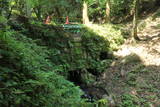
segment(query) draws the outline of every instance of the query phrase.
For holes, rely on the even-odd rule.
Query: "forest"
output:
[[[160,24],[160,0],[0,0],[0,107],[160,107]]]

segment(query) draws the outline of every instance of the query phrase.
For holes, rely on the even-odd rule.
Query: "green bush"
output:
[[[110,64],[107,63],[111,61],[110,60],[105,62],[106,61],[101,62],[100,59],[100,53],[103,52],[108,52],[109,50],[110,44],[108,41],[108,40],[85,27],[81,30],[80,34],[82,41],[79,42],[81,43],[75,43],[73,36],[73,34],[66,32],[61,29],[61,32],[57,31],[58,29],[51,25],[48,26],[44,25],[40,25],[30,24],[31,28],[28,36],[35,40],[37,44],[42,46],[46,46],[49,51],[49,58],[52,63],[57,66],[56,67],[57,71],[64,75],[67,75],[67,72],[71,70],[81,69],[88,68],[96,68],[99,72],[103,71],[101,70]],[[58,69],[60,68],[64,69],[62,70]]]
[[[81,101],[80,97],[82,93],[78,87],[76,87],[70,82],[66,80],[62,77],[58,75],[54,72],[53,65],[48,59],[48,52],[45,47],[39,46],[34,43],[32,39],[26,37],[18,33],[11,31],[1,31],[0,34],[0,69],[0,106],[5,107],[30,107],[28,106],[37,107],[54,107],[52,106],[61,107],[70,107],[77,104]]]
[[[131,95],[127,94],[123,94],[125,95],[122,95],[122,101],[120,105],[120,107],[140,107],[139,102],[136,96]]]
[[[79,70],[86,69],[94,69],[94,74],[100,74],[100,73],[105,71],[106,68],[110,65],[111,59],[101,59],[100,57],[102,52],[107,54],[112,52],[111,51],[118,49],[118,46],[123,43],[123,38],[119,29],[117,32],[113,25],[105,25],[101,26],[95,25],[94,24],[92,28],[84,27],[82,26],[81,32],[75,36],[75,34],[70,33],[64,30],[60,27],[56,27],[52,25],[35,24],[33,23],[25,27],[21,26],[23,30],[20,30],[24,35],[33,39],[37,45],[41,46],[41,47],[45,46],[47,49],[48,58],[52,63],[54,65],[54,71],[55,71],[67,78],[70,74],[69,75],[68,71],[73,71],[79,69]],[[78,37],[78,35],[81,39],[81,40],[77,42],[76,42],[74,37]],[[14,22],[12,26],[16,25],[14,24]],[[106,29],[108,30],[104,30],[104,28]]]
[[[131,11],[133,7],[133,0],[110,0],[112,1],[111,6],[112,6],[111,11],[111,15],[115,20],[114,19],[115,22],[119,21],[123,21],[119,19],[122,19],[127,16],[131,16]]]
[[[111,61],[111,59],[107,59],[107,58],[102,60],[101,58],[100,60],[100,56],[102,52],[105,52],[107,55],[110,51],[110,45],[109,41],[102,36],[96,33],[90,29],[86,28],[81,32],[82,36],[82,46],[84,49],[87,55],[86,60],[85,58],[88,68],[91,68],[96,70],[96,72],[100,73],[104,71],[109,65],[109,64]]]
[[[5,17],[1,16],[0,17],[0,24],[6,24],[7,23],[7,19]]]
[[[85,28],[82,32],[82,46],[84,47],[86,51],[89,55],[90,56],[94,59],[98,59],[99,55],[100,57],[100,52],[109,51],[109,44],[108,40],[107,40],[103,37],[102,37],[91,30],[92,29]]]

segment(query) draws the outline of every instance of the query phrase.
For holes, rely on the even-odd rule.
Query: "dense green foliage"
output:
[[[124,17],[128,17],[132,15],[130,12],[131,12],[133,3],[133,0],[110,0],[111,12],[111,19],[113,22],[117,22],[120,21],[125,20]],[[90,2],[89,5],[89,15],[91,19],[95,22],[98,22],[103,23],[105,19],[106,15],[105,9],[106,7],[106,1],[109,1],[107,0],[94,0]]]
[[[76,104],[76,103],[80,102],[80,99],[81,91],[71,83],[66,80],[62,77],[55,74],[52,64],[48,59],[48,52],[45,47],[41,47],[35,44],[32,39],[27,38],[21,34],[18,33],[13,31],[1,31],[0,48],[1,61],[0,64],[0,85],[1,83],[0,91],[1,89],[0,96],[0,106],[4,106],[4,107],[13,105],[13,107],[18,106],[29,106],[40,107],[38,106],[45,107],[51,107],[55,105],[57,105],[57,107],[61,107],[65,105],[69,107]]]
[[[98,103],[103,106],[108,103],[106,98],[92,104],[84,102],[82,95],[84,94],[80,88],[74,84],[71,82],[79,82],[86,85],[96,81],[97,77],[101,75],[110,66],[113,59],[112,52],[118,50],[119,46],[124,42],[124,39],[120,29],[121,25],[112,25],[111,23],[118,23],[132,19],[133,13],[133,6],[134,0],[0,0],[0,107],[66,107],[92,106]],[[106,3],[109,1],[111,22],[104,25],[91,24],[87,25],[81,25],[83,15],[82,11],[84,1],[86,1],[88,8],[88,14],[91,22],[100,23],[105,23],[106,17]],[[78,33],[74,32],[68,32],[62,25],[65,21],[66,16],[69,16],[69,21],[73,22],[80,26]],[[122,102],[120,106],[125,107],[133,107],[137,104],[137,100],[134,96],[124,95],[122,98]],[[151,4],[154,9],[158,0],[141,0],[140,13],[142,14],[149,10],[147,3]],[[128,80],[127,84],[133,86],[135,85],[136,75],[131,72],[127,78]],[[50,15],[50,22],[45,23]],[[155,17],[159,17],[159,12],[153,16]]]
[[[60,0],[62,1],[54,0],[49,0],[45,1],[41,0],[1,0],[0,3],[1,7],[0,12],[1,13],[9,18],[11,17],[13,13],[19,14],[21,15],[23,14],[24,16],[31,17],[37,19],[41,21],[45,19],[48,15],[52,16],[52,18],[55,23],[59,22],[61,23],[65,21],[65,17],[68,16],[71,18],[71,21],[76,21],[81,22],[83,3],[83,0]],[[125,19],[130,19],[134,12],[133,9],[133,4],[134,0],[85,0],[88,4],[89,16],[91,20],[91,21],[95,22],[104,23],[104,22],[106,15],[106,2],[109,1],[110,1],[111,15],[111,20],[116,23],[119,22],[127,20]],[[141,0],[140,7],[140,12],[142,13],[146,11],[150,11],[150,10],[155,8],[156,4],[158,7],[158,0]]]
[[[126,94],[122,96],[122,102],[120,106],[121,107],[140,107],[138,103],[138,98],[135,96],[127,94]]]
[[[89,16],[91,20],[91,21],[100,23],[104,23],[105,22],[106,14],[106,2],[109,1],[110,1],[110,7],[111,11],[110,9],[111,21],[114,23],[119,23],[123,21],[130,20],[132,19],[132,15],[134,14],[133,6],[134,4],[134,0],[85,0],[89,2],[88,3]],[[150,11],[155,8],[155,5],[159,6],[158,5],[158,0],[141,0],[140,5],[140,13],[145,13],[149,11]]]
[[[110,44],[107,39],[97,34],[87,27],[84,27],[81,33],[81,42],[79,47],[77,45],[72,34],[63,31],[63,29],[60,33],[58,29],[51,25],[45,25],[32,22],[26,25],[17,21],[9,22],[10,26],[4,25],[4,29],[1,30],[1,61],[1,74],[3,87],[1,87],[2,91],[1,95],[5,102],[2,100],[1,104],[5,106],[12,104],[13,105],[22,105],[40,106],[38,105],[47,106],[56,105],[62,107],[64,104],[73,105],[77,102],[81,101],[80,97],[82,93],[81,92],[78,87],[76,87],[71,83],[66,80],[62,77],[56,74],[57,73],[68,77],[68,71],[72,70],[81,69],[93,69],[99,73],[104,71],[109,64],[111,60],[106,59],[102,60],[100,57],[101,52],[106,52],[110,51]],[[87,77],[83,82],[90,81]],[[4,16],[2,20],[6,20]],[[13,100],[12,97],[16,97]]]
[[[55,28],[54,26],[39,24],[35,22],[28,23],[21,23],[18,21],[9,21],[9,25],[6,25],[7,21],[5,22],[6,19],[3,16],[1,19],[1,24],[4,28],[1,28],[1,42],[0,46],[1,50],[0,52],[1,58],[1,85],[2,83],[1,91],[1,105],[4,106],[12,105],[21,106],[27,105],[34,106],[45,106],[49,107],[55,105],[62,107],[65,105],[71,106],[77,104],[81,101],[80,97],[82,94],[78,87],[76,87],[71,83],[55,73],[64,75],[68,78],[68,71],[72,70],[81,69],[95,69],[96,72],[103,72],[105,68],[110,64],[110,60],[101,60],[100,57],[101,52],[106,52],[110,51],[110,44],[107,39],[95,33],[86,26],[81,33],[81,40],[80,47],[77,46],[74,39],[71,34],[63,31],[59,32],[59,29]],[[84,82],[88,82],[87,78],[85,78]],[[2,99],[6,99],[4,102]]]

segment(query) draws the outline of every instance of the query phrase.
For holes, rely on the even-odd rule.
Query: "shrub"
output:
[[[122,95],[122,102],[120,106],[121,107],[140,107],[139,102],[136,96],[131,95],[127,94],[123,94],[125,95]]]
[[[82,93],[79,88],[75,86],[70,82],[66,80],[62,77],[58,75],[54,72],[53,65],[48,59],[48,52],[45,47],[39,46],[34,43],[32,39],[26,37],[18,33],[11,31],[4,31],[0,32],[0,57],[1,55],[0,62],[0,106],[6,107],[10,106],[11,107],[26,107],[30,106],[35,107],[54,107],[52,106],[61,107],[70,107],[77,104],[77,103],[81,101],[80,97]]]

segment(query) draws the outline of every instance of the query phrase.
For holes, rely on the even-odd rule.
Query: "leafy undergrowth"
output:
[[[123,38],[120,28],[122,27],[119,25],[115,25],[117,26],[110,24],[99,25],[95,24],[90,24],[92,25],[88,25],[87,27],[92,30],[95,34],[97,34],[102,37],[103,37],[110,43],[109,50],[114,51],[112,50],[117,50],[122,43],[124,42],[124,38]]]
[[[61,76],[57,75],[54,71],[54,64],[50,62],[48,58],[49,58],[47,48],[44,46],[39,46],[31,39],[19,33],[9,29],[1,29],[0,34],[0,106],[3,107],[18,107],[22,106],[24,107],[28,106],[37,107],[54,107],[52,106],[61,107],[69,107],[73,106],[74,107],[79,103],[82,101],[81,98],[82,93],[80,89],[70,82],[66,80]]]
[[[38,45],[42,46],[46,46],[49,51],[49,57],[50,61],[56,65],[55,70],[56,68],[56,71],[65,76],[68,76],[69,71],[73,72],[74,71],[76,72],[80,70],[81,72],[89,70],[87,69],[92,69],[91,74],[96,75],[97,75],[105,71],[112,59],[112,51],[117,49],[120,44],[123,43],[123,38],[120,31],[116,31],[116,27],[115,29],[114,26],[110,25],[104,25],[102,26],[94,25],[95,27],[86,27],[82,28],[80,33],[76,34],[73,34],[64,30],[62,28],[51,25],[48,25],[36,24],[33,23],[26,27],[21,26],[19,27],[23,30],[19,30],[24,34],[33,39]],[[96,26],[100,27],[99,29],[103,28],[103,26],[104,26],[109,30],[102,29],[99,33],[99,31],[95,32],[97,28],[96,29]],[[17,29],[17,24],[13,23],[13,25],[12,25],[14,29]],[[106,36],[102,36],[103,34],[104,32]],[[74,39],[78,38],[81,40],[76,40]]]
[[[0,87],[0,106],[7,106],[11,105],[15,106],[23,106],[27,105],[36,107],[40,106],[45,107],[51,107],[56,105],[56,107],[75,107],[79,104],[83,103],[83,99],[81,97],[82,93],[81,90],[68,80],[71,72],[75,72],[80,71],[80,77],[88,77],[80,81],[86,84],[90,82],[93,76],[94,82],[96,79],[93,75],[97,76],[97,75],[104,71],[109,66],[113,56],[109,53],[117,48],[123,41],[120,31],[116,31],[111,25],[107,25],[109,32],[105,32],[105,29],[101,29],[101,33],[94,32],[94,29],[88,28],[85,27],[81,33],[81,43],[77,45],[74,40],[73,34],[66,32],[62,29],[51,25],[47,25],[30,23],[21,23],[14,20],[7,25],[7,21],[4,25],[2,25],[6,27],[1,28],[0,35],[0,81],[1,86]],[[109,37],[104,37],[102,32],[104,32],[106,35],[110,33]],[[103,104],[105,102],[102,100]],[[74,74],[74,78],[76,78]]]

